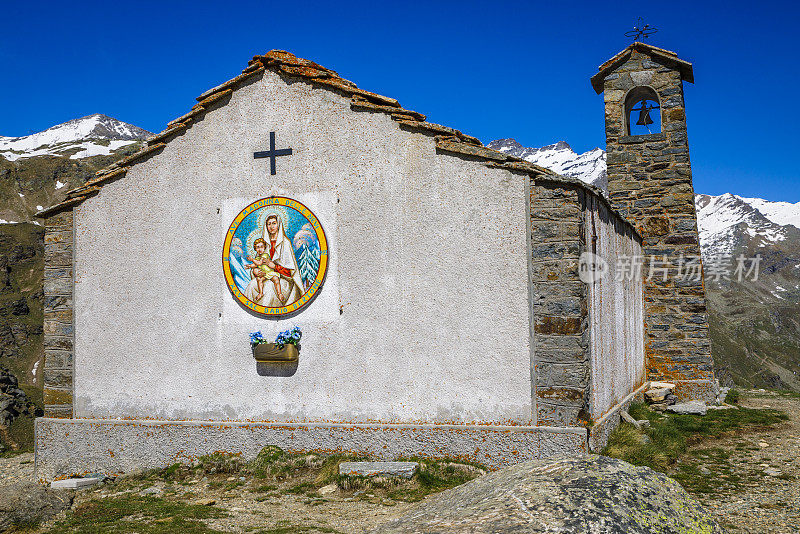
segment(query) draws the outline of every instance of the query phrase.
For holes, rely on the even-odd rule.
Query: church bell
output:
[[[650,116],[650,110],[654,108],[647,106],[646,100],[642,100],[640,104],[639,117],[635,125],[647,126],[654,123]]]

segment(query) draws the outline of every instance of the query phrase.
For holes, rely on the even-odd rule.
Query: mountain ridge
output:
[[[67,156],[71,159],[78,159],[100,155],[110,155],[114,151],[127,145],[146,139],[154,134],[143,129],[102,114],[93,114],[55,125],[45,130],[21,137],[8,137],[0,136],[0,156],[10,161],[46,155]]]
[[[598,148],[579,154],[573,151],[570,145],[565,141],[559,141],[553,144],[537,148],[531,147],[524,147],[513,138],[506,138],[490,142],[486,147],[511,155],[552,170],[562,175],[579,178],[585,182],[605,190],[607,189],[606,161],[606,154],[602,149]]]
[[[525,147],[512,138],[503,138],[491,142],[486,146],[552,170],[566,176],[575,177],[589,184],[597,186],[606,191],[607,187],[606,162],[606,152],[598,147],[580,154],[573,151],[568,143],[562,140],[542,147]],[[787,202],[743,197],[729,193],[718,195],[697,194],[697,201],[706,204],[722,198],[734,197],[759,212],[771,222],[779,226],[792,225],[800,229],[800,202],[794,204]]]

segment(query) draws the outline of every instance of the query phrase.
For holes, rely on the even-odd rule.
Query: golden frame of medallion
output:
[[[323,228],[317,217],[303,204],[290,198],[277,196],[260,199],[245,207],[235,218],[227,230],[222,252],[222,263],[226,284],[235,299],[243,306],[254,312],[269,317],[281,317],[297,312],[306,306],[315,298],[322,286],[326,275],[329,261],[329,255],[327,239]],[[293,209],[305,217],[312,226],[319,244],[320,252],[319,267],[315,280],[301,296],[298,300],[287,306],[281,307],[267,307],[256,303],[248,299],[236,285],[230,265],[230,255],[232,242],[237,229],[244,219],[254,212],[268,206],[282,206]]]

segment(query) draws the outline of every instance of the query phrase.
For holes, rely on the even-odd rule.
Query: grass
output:
[[[741,453],[754,449],[743,442],[738,442],[733,451],[716,448],[701,448],[690,450],[690,446],[737,431],[764,429],[787,420],[789,416],[775,409],[755,409],[745,408],[709,411],[705,416],[672,414],[664,416],[650,410],[644,404],[632,404],[629,411],[634,418],[650,420],[650,427],[641,432],[630,424],[622,424],[612,433],[602,454],[621,459],[633,464],[647,466],[657,471],[669,474],[692,493],[703,493],[737,491],[762,477],[763,473],[759,469],[735,470],[730,460],[735,452]]]
[[[446,490],[468,482],[486,472],[486,468],[479,464],[461,461],[455,462],[451,460],[432,459],[416,457],[402,459],[402,461],[415,461],[419,463],[419,471],[414,475],[417,485],[402,486],[387,493],[390,498],[410,502],[418,501],[428,495]]]
[[[202,456],[198,459],[198,463],[196,469],[206,474],[225,474],[230,475],[239,474],[246,466],[240,455],[223,452],[216,452],[210,455]]]
[[[228,491],[242,491],[244,496],[256,502],[301,499],[309,507],[331,502],[317,493],[321,487],[336,482],[343,497],[354,497],[390,507],[397,501],[418,501],[426,496],[464,483],[486,472],[484,466],[448,459],[407,458],[420,464],[420,470],[410,479],[387,477],[359,477],[339,476],[338,470],[340,462],[369,459],[345,454],[293,454],[274,447],[266,447],[254,460],[247,462],[241,456],[219,452],[198,458],[191,464],[176,464],[120,478],[109,491],[113,491],[116,497],[95,498],[81,504],[50,531],[59,534],[85,533],[90,534],[200,534],[217,533],[203,520],[227,517],[227,513],[220,508],[187,503],[197,495],[208,496],[204,488],[212,491],[211,497],[224,500]],[[270,529],[260,526],[249,530],[258,534],[272,534],[302,532],[336,533],[334,529],[306,522],[303,516],[295,516],[292,521],[279,523]],[[139,495],[146,487],[163,487],[163,495]],[[185,487],[197,483],[196,492],[180,493]],[[133,491],[125,495],[118,495],[120,490]]]
[[[34,424],[35,418],[27,415],[21,415],[12,421],[8,428],[0,430],[0,443],[2,443],[4,448],[0,453],[0,457],[12,457],[22,453],[30,452],[34,452]]]
[[[269,529],[263,529],[253,533],[254,534],[294,534],[314,532],[336,534],[341,534],[340,531],[328,527],[320,526],[314,526],[293,524],[289,521],[280,521],[277,526]]]
[[[316,491],[316,485],[312,483],[308,482],[304,482],[288,488],[284,489],[282,493],[293,494],[298,495]]]
[[[642,404],[631,404],[629,412],[636,419],[646,419],[650,421],[650,427],[643,433],[635,429],[632,425],[622,424],[611,434],[607,446],[603,449],[602,454],[621,459],[633,464],[647,466],[664,473],[686,451],[689,444],[697,443],[704,439],[719,437],[726,433],[746,428],[753,429],[767,427],[787,420],[789,416],[775,409],[756,409],[744,408],[724,410],[710,410],[705,416],[672,414],[664,416],[650,410]]]
[[[195,505],[148,496],[127,495],[122,497],[93,500],[78,505],[64,520],[58,522],[50,532],[52,534],[69,534],[73,533],[88,534],[204,534],[222,532],[210,528],[199,520],[224,517],[228,515],[224,511],[214,507]]]
[[[686,489],[693,493],[714,493],[719,491],[721,487],[728,489],[740,489],[743,483],[750,481],[751,477],[745,474],[734,472],[730,459],[732,452],[719,448],[708,448],[691,451],[685,462],[677,465],[675,471],[670,475]]]

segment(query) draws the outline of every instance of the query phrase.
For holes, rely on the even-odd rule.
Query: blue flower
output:
[[[298,345],[302,335],[300,328],[295,325],[293,328],[280,332],[275,339],[275,343],[279,348],[283,348],[283,346],[290,343],[291,344]]]
[[[258,332],[254,332],[249,334],[250,339],[250,343],[253,345],[265,342],[265,340],[262,334],[259,330]]]

